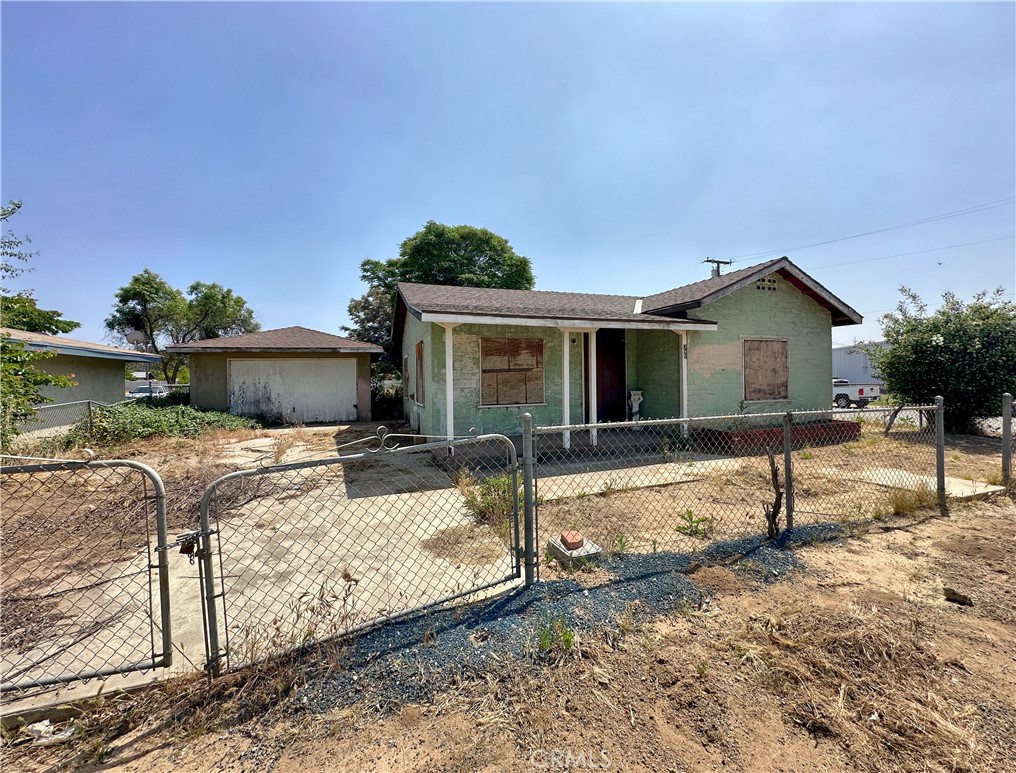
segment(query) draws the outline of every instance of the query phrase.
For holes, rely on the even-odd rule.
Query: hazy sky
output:
[[[834,344],[879,337],[878,315],[894,307],[904,283],[933,303],[948,289],[964,296],[1002,284],[1013,298],[1016,173],[1016,21],[1013,3],[752,5],[203,3],[5,3],[2,10],[2,198],[25,201],[11,229],[32,236],[36,270],[13,288],[33,287],[40,303],[84,324],[71,336],[100,341],[116,289],[147,267],[182,289],[195,280],[223,283],[248,300],[265,328],[299,325],[338,333],[350,297],[363,293],[357,266],[365,258],[386,259],[427,220],[488,227],[533,261],[538,289],[649,294],[709,276],[702,258],[742,256],[736,268],[784,253],[867,317],[864,325],[833,329]],[[820,246],[808,245],[972,209],[970,213]]]

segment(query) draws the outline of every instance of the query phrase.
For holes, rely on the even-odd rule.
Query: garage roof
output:
[[[290,352],[357,353],[379,354],[383,352],[380,346],[298,326],[284,328],[243,335],[223,337],[170,345],[167,350],[176,353],[242,352]]]
[[[25,344],[29,350],[56,352],[58,354],[134,362],[157,363],[162,360],[162,356],[147,353],[40,333],[19,330],[11,328],[0,328],[0,336],[9,336],[11,340]]]

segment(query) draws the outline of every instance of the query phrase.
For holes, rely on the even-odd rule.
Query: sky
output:
[[[784,254],[866,317],[863,325],[833,328],[833,345],[879,338],[878,316],[894,309],[906,284],[934,307],[945,290],[966,297],[1001,285],[1011,301],[1016,287],[1016,4],[754,4],[42,3],[4,1],[0,16],[0,197],[25,204],[8,228],[32,239],[34,271],[11,283],[10,290],[33,289],[39,303],[83,324],[71,337],[102,342],[115,291],[146,267],[183,290],[194,281],[219,282],[247,299],[265,329],[297,325],[339,334],[349,299],[362,293],[360,261],[395,257],[400,243],[430,220],[489,228],[532,261],[538,289],[647,295],[709,277],[705,257],[737,259],[734,269]]]

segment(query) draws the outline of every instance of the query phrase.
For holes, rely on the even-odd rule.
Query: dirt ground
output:
[[[441,692],[424,705],[406,705],[386,715],[362,703],[321,715],[297,711],[285,700],[245,721],[205,726],[186,716],[166,716],[138,701],[108,715],[125,724],[112,733],[108,721],[85,722],[74,745],[36,750],[23,743],[4,749],[4,769],[37,771],[71,767],[119,771],[278,771],[494,771],[586,769],[648,771],[1001,770],[1016,770],[1016,504],[1005,497],[955,508],[949,518],[918,518],[904,525],[874,524],[868,533],[794,549],[804,568],[775,584],[760,585],[731,564],[692,567],[688,578],[707,590],[708,602],[643,624],[629,616],[553,658],[495,670]],[[970,598],[971,606],[946,601],[944,587]]]

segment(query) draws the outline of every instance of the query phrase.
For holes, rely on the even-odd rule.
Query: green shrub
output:
[[[84,418],[73,427],[67,437],[68,446],[87,444],[108,445],[161,436],[194,437],[214,429],[238,430],[259,428],[259,424],[253,420],[215,411],[202,411],[186,405],[171,405],[166,401],[143,401],[95,407],[92,412],[90,429],[88,418]]]
[[[488,525],[499,536],[507,540],[511,534],[513,509],[512,475],[504,474],[480,480],[467,468],[462,468],[456,477],[456,484],[464,496],[467,509],[471,512],[478,523]]]

